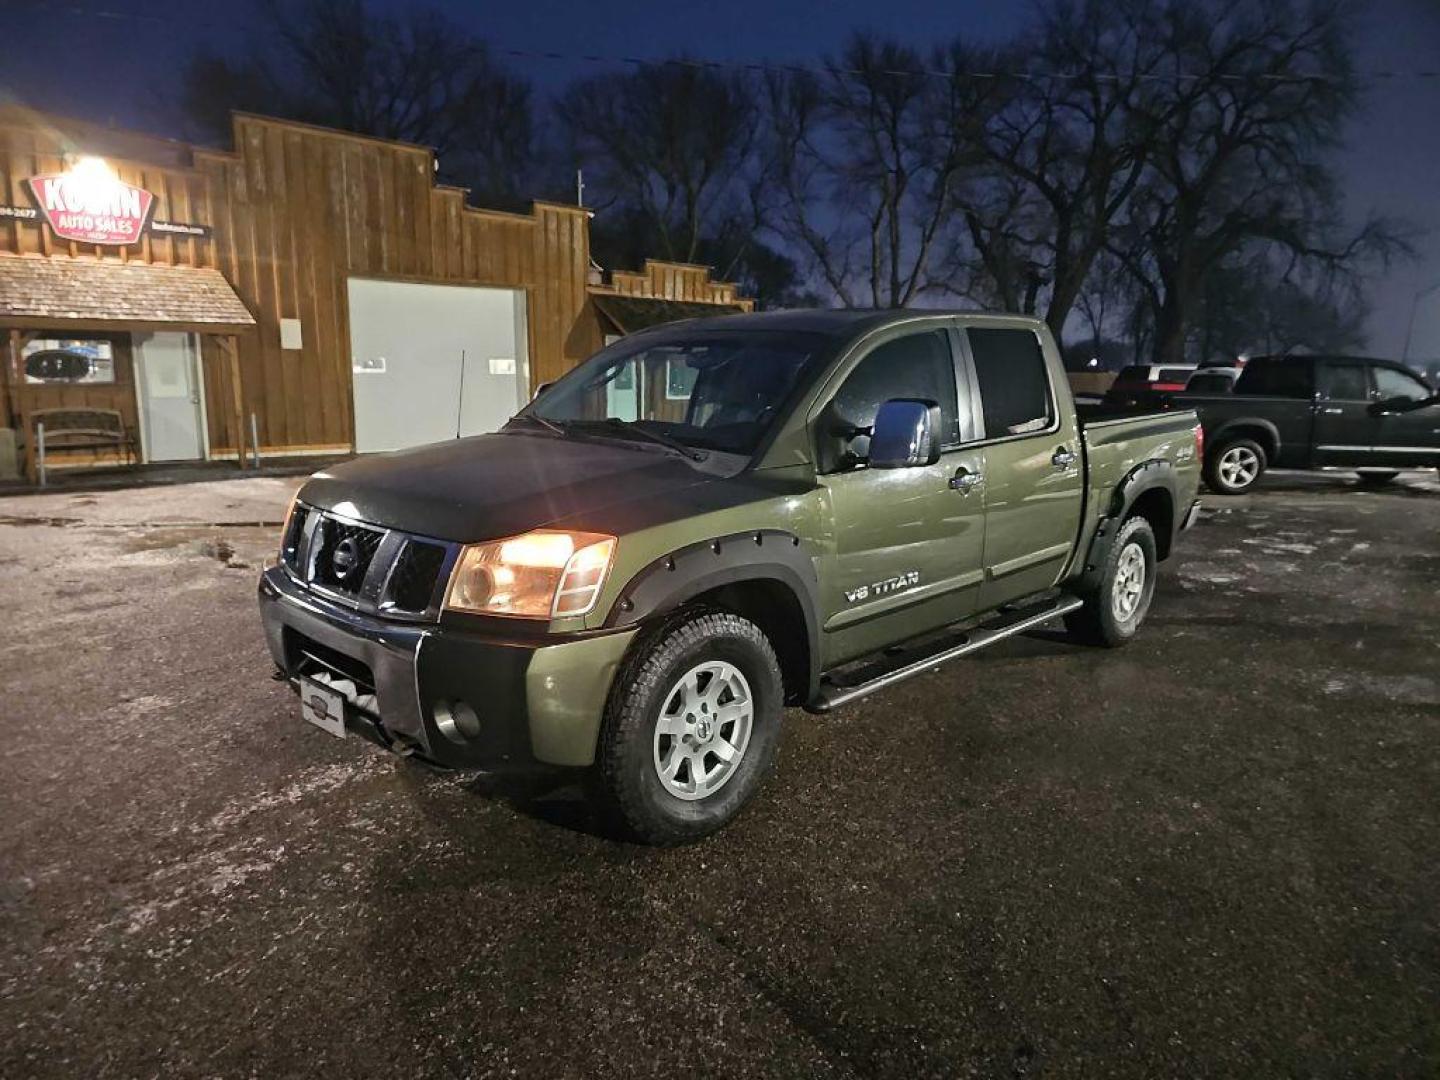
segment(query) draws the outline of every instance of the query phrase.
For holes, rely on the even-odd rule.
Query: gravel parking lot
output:
[[[695,847],[657,852],[618,842],[587,814],[575,785],[436,774],[303,725],[291,691],[271,681],[253,590],[295,480],[254,479],[86,495],[0,498],[0,1053],[3,1077],[234,1075],[574,1076],[1435,1075],[1440,1065],[1440,483],[1416,473],[1382,493],[1357,489],[1351,476],[1273,473],[1251,497],[1217,500],[1167,567],[1145,632],[1126,650],[1073,647],[1051,632],[1016,640],[824,718],[790,712],[778,768],[755,805],[729,830]]]

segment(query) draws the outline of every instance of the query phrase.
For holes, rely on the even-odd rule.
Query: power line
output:
[[[646,57],[524,49],[487,43],[495,54],[517,59],[637,67],[681,67],[705,70],[725,70],[758,74],[796,74],[857,76],[874,75],[903,78],[1035,81],[1069,81],[1086,79],[1102,82],[1188,83],[1213,79],[1229,82],[1321,83],[1338,81],[1329,76],[1303,73],[1241,72],[1110,74],[1087,69],[1061,70],[965,70],[925,68],[905,69],[862,69],[827,63],[817,64],[785,63],[766,60],[728,60],[687,57]],[[141,12],[108,10],[53,0],[18,0],[18,6],[45,8],[72,16],[116,20],[128,20],[175,26],[175,19]],[[1361,81],[1440,80],[1440,69],[1406,71],[1376,70],[1355,73]],[[184,19],[186,25],[231,31],[235,24],[219,24],[212,21]]]
[[[1138,81],[1159,82],[1191,82],[1214,78],[1226,81],[1315,82],[1337,81],[1328,76],[1297,73],[1151,73],[1128,75],[1115,75],[1087,70],[987,70],[854,68],[827,63],[819,65],[789,64],[764,61],[717,60],[686,57],[651,58],[492,47],[494,52],[513,58],[573,62],[577,61],[643,67],[679,66],[699,69],[748,71],[754,73],[868,75],[954,79],[1035,81],[1092,79],[1104,82]],[[1358,74],[1360,78],[1393,79],[1440,79],[1440,70],[1403,71],[1372,71]]]

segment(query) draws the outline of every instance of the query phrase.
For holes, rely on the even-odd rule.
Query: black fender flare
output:
[[[1098,592],[1101,573],[1117,533],[1139,497],[1149,491],[1157,489],[1165,490],[1170,500],[1172,515],[1172,531],[1182,519],[1183,511],[1180,506],[1178,477],[1174,464],[1169,460],[1157,458],[1139,463],[1126,474],[1117,485],[1091,539],[1082,572],[1076,579],[1077,590],[1083,593]],[[1163,538],[1163,550],[1168,551],[1174,536]]]
[[[1269,441],[1269,446],[1263,446],[1272,464],[1278,456],[1283,443],[1278,429],[1273,422],[1262,417],[1251,416],[1249,417],[1238,417],[1227,420],[1211,431],[1206,432],[1206,447],[1218,447],[1228,435],[1234,435],[1244,431],[1257,429],[1266,433]]]
[[[673,610],[700,595],[726,585],[757,581],[774,582],[787,589],[794,597],[804,620],[807,650],[806,667],[807,701],[818,692],[821,656],[819,583],[814,564],[796,535],[782,530],[762,529],[722,536],[684,546],[647,564],[625,584],[606,617],[605,627],[631,627]]]

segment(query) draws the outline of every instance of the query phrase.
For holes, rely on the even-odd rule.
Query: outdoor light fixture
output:
[[[445,608],[476,613],[539,619],[587,614],[596,603],[614,551],[615,537],[600,534],[539,530],[513,538],[466,546],[457,563],[446,594]]]

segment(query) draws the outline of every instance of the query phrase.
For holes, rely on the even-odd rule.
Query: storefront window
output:
[[[25,382],[29,384],[111,384],[115,382],[114,362],[111,342],[103,340],[61,339],[35,339],[26,344],[23,351]]]

